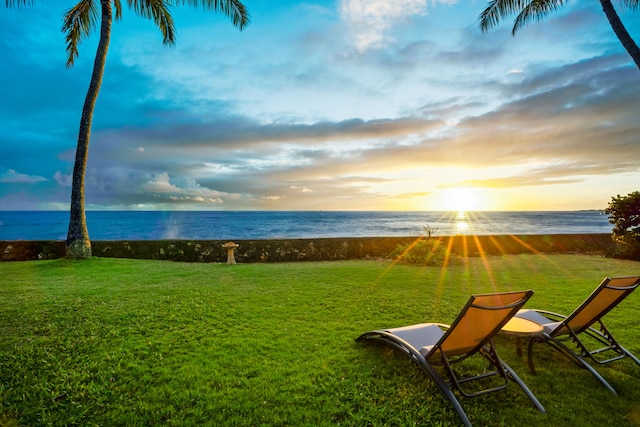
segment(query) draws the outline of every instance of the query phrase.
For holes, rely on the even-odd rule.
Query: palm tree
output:
[[[66,256],[77,259],[88,258],[92,256],[90,240],[86,223],[84,188],[84,183],[93,114],[102,81],[108,50],[113,19],[122,19],[122,0],[81,0],[65,13],[62,29],[66,34],[67,67],[72,67],[78,55],[78,46],[82,39],[88,36],[100,22],[100,35],[91,78],[81,115],[73,174],[69,226],[66,243]],[[170,10],[172,6],[186,5],[224,14],[230,18],[234,26],[242,30],[249,22],[249,14],[244,4],[239,0],[126,0],[128,6],[139,16],[153,20],[163,35],[163,45],[174,45],[176,33]],[[5,0],[6,7],[19,7],[23,5],[32,5],[35,0]]]
[[[547,15],[558,10],[565,4],[567,0],[491,0],[483,12],[479,15],[480,27],[484,33],[497,25],[501,19],[511,14],[518,13],[512,31],[513,36],[520,29],[531,22],[541,20]],[[603,10],[614,32],[637,66],[640,70],[640,49],[631,37],[619,17],[610,0],[599,0]],[[636,12],[640,7],[640,0],[620,0],[621,4]]]

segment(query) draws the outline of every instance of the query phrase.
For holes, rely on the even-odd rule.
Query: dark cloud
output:
[[[257,144],[269,143],[284,144],[292,142],[324,142],[346,140],[374,139],[400,137],[417,134],[425,134],[441,125],[440,121],[408,117],[397,119],[382,119],[365,121],[361,119],[351,119],[338,122],[322,122],[311,124],[296,124],[278,123],[260,124],[245,118],[215,119],[205,124],[180,124],[172,126],[158,126],[151,128],[128,128],[103,132],[97,137],[102,141],[112,140],[119,144],[125,143],[129,146],[143,146],[149,142],[156,146],[165,145],[177,149],[216,147],[250,148]]]

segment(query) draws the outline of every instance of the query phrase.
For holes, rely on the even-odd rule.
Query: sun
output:
[[[455,211],[459,213],[476,210],[478,206],[478,194],[475,190],[467,188],[455,188],[444,190],[442,195],[443,209],[450,211]]]

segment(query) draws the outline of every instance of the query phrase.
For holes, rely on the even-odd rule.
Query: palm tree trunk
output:
[[[84,186],[93,114],[101,85],[109,46],[112,21],[112,11],[111,0],[101,0],[102,15],[100,36],[91,79],[83,107],[79,130],[77,147],[73,174],[70,213],[70,220],[66,243],[66,257],[78,259],[88,258],[92,256],[90,240],[86,223]]]
[[[604,12],[613,30],[622,44],[634,61],[637,67],[640,69],[640,49],[638,46],[629,34],[614,8],[610,0],[600,0]]]

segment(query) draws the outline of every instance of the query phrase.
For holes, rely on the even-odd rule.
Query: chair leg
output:
[[[471,423],[459,402],[455,395],[443,379],[432,366],[423,358],[419,362],[419,366],[436,385],[440,391],[449,401],[451,403],[462,422],[467,427],[472,427]]]
[[[639,367],[640,365],[640,361],[635,355],[630,352],[625,348],[621,346],[619,346],[620,348],[626,356],[633,360]]]
[[[538,410],[543,413],[547,413],[545,409],[535,396],[526,385],[518,376],[507,364],[503,362],[503,367],[506,372],[509,376],[523,391],[531,401]]]
[[[529,341],[527,353],[527,359],[530,370],[530,372],[534,375],[536,375],[536,373],[533,360],[533,346],[536,340],[532,339]]]
[[[597,379],[608,389],[613,393],[617,395],[617,393],[613,387],[588,363],[579,356],[574,353],[570,348],[559,342],[553,340],[549,340],[544,342],[550,345],[580,366],[587,370]]]
[[[444,380],[438,373],[434,367],[417,351],[412,347],[389,337],[385,332],[373,331],[361,335],[355,340],[379,340],[407,354],[410,358],[435,384],[439,390],[447,399],[451,404],[465,427],[473,427],[469,419],[455,395]]]

